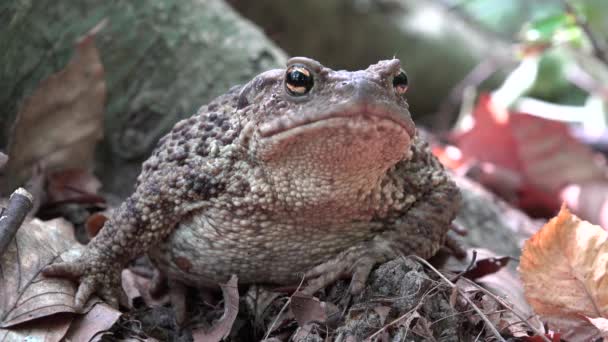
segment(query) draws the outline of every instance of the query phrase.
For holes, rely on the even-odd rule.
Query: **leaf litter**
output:
[[[433,281],[413,263],[400,259],[375,271],[377,281],[402,296],[388,298],[386,293],[367,293],[356,299],[345,315],[347,322],[336,336],[360,336],[389,338],[388,330],[403,338],[413,335],[432,340],[439,334],[444,323],[461,324],[468,321],[472,331],[481,324],[485,326],[485,338],[502,340],[502,336],[511,336],[530,341],[556,341],[561,338],[606,337],[605,286],[603,282],[607,256],[601,228],[580,220],[562,208],[559,214],[526,243],[520,269],[528,301],[551,328],[547,334],[528,323],[534,317],[522,317],[506,299],[497,297],[470,281],[462,278],[453,284],[436,269],[438,279]],[[100,185],[89,172],[95,144],[101,139],[105,85],[102,66],[93,41],[95,28],[77,44],[75,56],[65,69],[45,80],[22,107],[15,125],[9,151],[11,159],[0,153],[0,170],[5,163],[11,180],[22,181],[28,179],[36,165],[42,165],[51,171],[49,191],[51,201],[104,201],[97,194]],[[513,115],[492,104],[491,97],[482,97],[476,110],[477,124],[472,131],[457,134],[454,138],[465,160],[451,160],[445,151],[439,153],[448,165],[476,170],[481,181],[522,205],[542,203],[547,208],[558,206],[566,183],[606,185],[606,162],[592,154],[589,149],[570,138],[565,125],[525,114]],[[70,258],[76,256],[78,248],[61,253],[77,243],[57,221],[44,222],[36,219],[26,223],[18,233],[6,256],[0,258],[2,269],[0,291],[2,295],[0,337],[10,341],[35,336],[44,336],[49,341],[62,339],[89,340],[107,330],[120,317],[120,313],[102,304],[88,306],[88,314],[73,321],[73,315],[59,314],[72,312],[73,283],[54,284],[35,274],[49,258]],[[299,326],[295,336],[325,335],[329,308],[335,313],[336,294],[344,294],[344,282],[328,289],[324,298],[291,295],[289,315]],[[196,341],[221,340],[229,335],[239,312],[239,298],[235,279],[224,286],[224,313],[218,324],[209,329],[194,329],[193,334]],[[507,264],[509,257],[481,260],[467,275],[474,279],[490,277]],[[135,298],[143,297],[149,305],[153,301],[141,292],[151,287],[146,280],[136,278],[125,269],[124,278],[131,288],[131,307]],[[104,216],[91,219],[92,236],[103,224]],[[395,272],[401,276],[391,280],[386,268],[404,268],[408,269]],[[62,129],[48,129],[47,118],[54,124],[65,123]],[[34,143],[32,136],[46,139],[44,148]],[[400,292],[404,284],[414,289],[415,293]],[[30,260],[30,249],[44,252]],[[445,316],[430,318],[439,307]],[[279,330],[290,324],[290,320],[281,320]],[[48,108],[57,107],[55,116],[49,115]],[[62,242],[55,244],[54,234],[60,234]],[[283,300],[282,295],[269,295],[274,300]],[[54,130],[74,134],[55,135]],[[405,305],[408,296],[415,301]],[[40,242],[52,241],[47,247]],[[551,329],[562,331],[552,335]],[[545,291],[555,285],[555,291]]]

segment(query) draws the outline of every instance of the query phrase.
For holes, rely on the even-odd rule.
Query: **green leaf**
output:
[[[582,38],[582,31],[575,22],[575,18],[571,15],[566,13],[561,13],[559,14],[553,15],[528,23],[524,28],[522,36],[524,42],[532,44],[552,44],[568,42],[575,43],[580,43]]]

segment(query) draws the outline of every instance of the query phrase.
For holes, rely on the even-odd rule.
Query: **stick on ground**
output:
[[[413,255],[412,258],[420,262],[429,268],[434,272],[446,283],[453,289],[455,289],[458,293],[475,311],[479,316],[485,323],[487,328],[491,331],[497,340],[503,342],[507,341],[502,337],[498,331],[494,326],[486,315],[473,303],[471,299],[466,296],[459,288],[425,260],[417,256]]]
[[[7,207],[0,216],[0,258],[5,251],[15,235],[33,204],[33,197],[29,192],[22,188],[18,188],[10,196]]]
[[[498,341],[506,342],[499,333],[488,318],[454,283],[449,280],[440,272],[425,260],[417,256],[414,255],[410,257],[422,263],[435,273],[452,288],[456,290],[461,297],[465,300],[486,324],[486,326],[494,335]],[[490,292],[469,279],[463,278],[471,284],[473,284],[480,290],[494,299],[506,309],[514,313],[517,317],[528,325],[540,338],[542,341],[549,342],[551,341],[540,331],[526,320],[508,305]]]
[[[8,161],[8,156],[5,154],[1,152],[0,153],[0,170],[2,170],[4,166],[5,166]]]

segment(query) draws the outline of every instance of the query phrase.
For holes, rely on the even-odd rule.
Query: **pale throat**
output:
[[[381,133],[374,125],[352,127],[340,125],[331,128],[329,123],[319,123],[320,127],[303,130],[278,140],[273,144],[269,144],[274,150],[273,156],[263,162],[263,168],[272,188],[272,192],[287,210],[304,214],[321,215],[325,213],[336,215],[349,215],[368,212],[368,208],[374,207],[381,191],[382,181],[390,168],[400,161],[409,157],[411,140],[405,131],[392,125]]]
[[[330,217],[340,220],[340,218],[357,219],[365,219],[373,216],[373,208],[377,207],[381,199],[382,183],[389,169],[394,163],[387,164],[371,163],[365,165],[357,164],[340,163],[336,165],[322,165],[310,163],[288,163],[280,165],[275,164],[267,175],[272,185],[273,192],[280,204],[289,211],[307,217],[316,217],[320,220],[326,221]]]

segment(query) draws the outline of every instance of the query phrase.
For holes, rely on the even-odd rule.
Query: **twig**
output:
[[[602,97],[604,100],[608,101],[608,87],[603,86],[600,82],[596,81],[593,77],[578,65],[574,64],[565,69],[565,78],[572,83],[578,87],[586,91],[591,94],[596,94]]]
[[[577,25],[583,30],[591,43],[594,51],[594,55],[600,60],[604,63],[608,65],[608,55],[604,47],[597,38],[592,31],[588,23],[576,10],[567,0],[562,0],[562,3],[567,13],[573,16]]]
[[[491,92],[492,102],[506,108],[510,107],[514,102],[528,91],[535,84],[538,75],[541,56],[540,54],[531,54],[525,54],[516,68],[512,70],[500,86],[500,87]]]
[[[589,109],[581,106],[565,105],[556,104],[533,98],[525,97],[521,97],[514,106],[514,109],[520,112],[527,113],[539,117],[555,121],[575,123],[584,123],[589,113]]]
[[[34,200],[32,205],[32,209],[30,209],[29,215],[32,216],[36,214],[42,205],[43,199],[46,195],[46,171],[45,167],[43,163],[37,163],[32,169],[32,173],[29,179],[23,187],[33,196]]]
[[[27,214],[32,207],[33,203],[33,197],[29,192],[22,188],[19,188],[13,192],[9,198],[6,210],[3,211],[0,217],[0,257],[4,252],[10,243],[24,220]]]
[[[451,280],[454,283],[456,283],[458,279],[462,277],[462,275],[468,272],[476,266],[477,252],[476,250],[473,250],[471,260],[467,267],[462,271],[454,276]]]
[[[439,322],[448,318],[456,317],[457,316],[475,312],[474,308],[469,310],[466,310],[454,313],[454,314],[447,315],[436,320],[431,322],[430,323],[431,326]],[[498,310],[493,313],[501,313],[507,311],[505,310]]]
[[[0,153],[0,170],[2,170],[8,161],[8,156],[5,154],[1,152]]]
[[[535,334],[543,339],[543,341],[550,342],[551,340],[545,336],[545,334],[541,331],[528,322],[525,318],[512,308],[499,297],[494,294],[493,293],[467,278],[462,278],[465,280],[488,296],[492,298],[504,307],[511,312],[518,318],[522,321],[526,323]]]
[[[497,70],[500,63],[495,58],[489,58],[482,61],[473,68],[459,83],[454,86],[447,97],[441,103],[435,116],[437,120],[435,124],[436,128],[441,131],[449,129],[450,120],[445,119],[448,114],[453,111],[456,106],[461,100],[465,90],[471,87],[476,87],[491,76]]]
[[[468,230],[461,224],[456,222],[452,222],[450,229],[452,231],[458,235],[461,236],[465,236],[468,234]]]
[[[459,295],[473,308],[480,317],[486,324],[487,328],[491,330],[491,331],[497,339],[502,342],[507,342],[500,334],[496,329],[487,316],[473,303],[471,299],[466,296],[457,286],[448,279],[429,263],[425,260],[417,256],[413,255],[410,257],[424,264],[446,282],[452,289],[456,290]]]
[[[288,299],[274,319],[267,332],[263,339],[263,340],[267,340],[268,339],[270,334],[274,329],[275,324],[276,324],[286,308],[288,307],[290,303],[293,296],[293,293]],[[302,286],[305,278],[303,276],[300,282],[300,283],[294,292],[295,293],[299,291],[299,290]]]
[[[413,315],[421,307],[425,300],[427,296],[437,288],[437,286],[432,287],[421,296],[419,301],[415,307],[384,326],[380,329],[368,337],[363,341],[370,342],[375,337],[385,330],[403,320],[407,315]],[[406,328],[409,329],[409,324],[405,324]],[[406,329],[406,334],[408,333]]]

